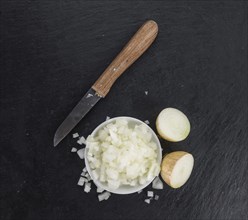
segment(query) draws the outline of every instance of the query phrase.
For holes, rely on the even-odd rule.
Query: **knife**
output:
[[[122,50],[102,74],[98,80],[94,84],[74,108],[64,121],[62,123],[57,130],[54,137],[54,146],[57,146],[60,142],[79,122],[90,110],[100,99],[105,97],[114,83],[124,71],[140,57],[149,47],[155,39],[158,33],[158,27],[156,22],[152,20],[149,20],[144,23],[126,45]]]

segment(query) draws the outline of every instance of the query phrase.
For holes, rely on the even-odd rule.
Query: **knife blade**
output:
[[[67,117],[62,123],[57,130],[54,137],[54,146],[56,146],[79,122],[90,110],[101,98],[99,95],[97,95],[95,91],[91,88],[89,90],[84,96],[73,109],[69,115]]]
[[[144,23],[117,56],[106,69],[99,78],[74,108],[71,112],[62,123],[56,131],[54,138],[54,146],[57,146],[62,140],[79,122],[90,110],[100,99],[105,97],[114,83],[131,64],[135,62],[149,47],[155,39],[158,33],[158,27],[156,21],[150,20]]]

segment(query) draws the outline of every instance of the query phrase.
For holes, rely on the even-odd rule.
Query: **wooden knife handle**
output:
[[[158,27],[156,22],[152,20],[148,20],[150,21],[145,22],[130,40],[122,50],[107,68],[102,74],[98,80],[96,81],[92,87],[96,92],[96,93],[102,97],[105,97],[108,93],[110,89],[119,76],[132,64],[146,51],[155,39],[157,35],[158,31]]]

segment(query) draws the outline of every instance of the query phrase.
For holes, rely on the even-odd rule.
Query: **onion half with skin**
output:
[[[179,188],[185,184],[189,178],[191,174],[194,164],[194,160],[193,156],[189,153],[182,151],[177,151],[168,154],[164,157],[162,162],[161,169],[161,175],[163,179],[167,184],[173,188]]]

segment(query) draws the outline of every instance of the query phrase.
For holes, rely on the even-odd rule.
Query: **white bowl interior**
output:
[[[123,185],[118,188],[119,189],[113,190],[109,189],[109,188],[106,183],[103,183],[93,178],[92,171],[89,164],[87,157],[87,154],[89,149],[86,144],[85,153],[85,162],[87,170],[92,179],[96,186],[113,193],[118,194],[129,194],[137,192],[143,189],[149,185],[153,180],[149,181],[142,185],[133,186]],[[92,133],[91,135],[95,136],[99,131],[100,130],[108,124],[116,120],[117,119],[126,119],[129,123],[129,125],[133,126],[143,124],[147,126],[152,134],[152,139],[156,144],[158,148],[158,155],[157,160],[160,165],[162,158],[162,151],[159,139],[158,138],[154,131],[145,123],[135,118],[123,116],[121,117],[116,117],[104,122],[97,127],[95,129]]]

